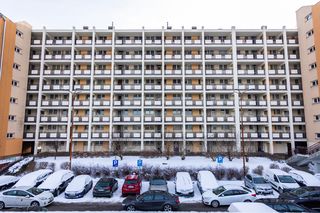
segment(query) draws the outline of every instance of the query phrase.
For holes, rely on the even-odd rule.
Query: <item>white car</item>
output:
[[[0,191],[10,188],[19,180],[19,178],[14,176],[4,175],[5,176],[0,176]]]
[[[238,202],[252,202],[256,200],[256,193],[252,190],[248,188],[242,186],[232,185],[225,185],[217,188],[211,191],[207,191],[202,194],[202,200],[205,205],[210,205],[215,208],[220,207],[218,206],[230,205],[231,203]]]
[[[34,187],[30,187],[25,186],[21,187],[18,187],[6,190],[2,192],[0,192],[0,209],[3,209],[9,207],[16,207],[20,208],[29,207],[41,207],[46,206],[50,204],[54,201],[54,197],[53,196],[50,192],[46,192],[40,189]]]
[[[235,202],[230,205],[228,209],[228,212],[237,212],[248,213],[252,212],[253,213],[257,212],[258,213],[277,213],[277,211],[276,211],[270,207],[263,203],[259,203],[253,202],[255,203],[239,202]]]
[[[320,180],[320,173],[317,173],[313,175],[315,176],[315,177]]]
[[[292,190],[290,189],[295,189],[300,187],[299,185],[290,174],[279,169],[270,169],[266,171],[265,175],[265,179],[271,183],[272,187],[280,193],[286,192]]]
[[[297,182],[299,185],[304,186],[320,186],[320,180],[318,179],[313,175],[307,172],[302,171],[298,170],[291,170],[289,173]]]
[[[191,197],[194,196],[194,192],[193,183],[191,179],[190,174],[187,172],[178,172],[176,173],[175,182],[175,190],[178,195]]]
[[[33,187],[37,186],[43,182],[52,172],[52,170],[50,169],[41,169],[27,174],[22,177],[14,186],[15,187],[26,186]]]
[[[93,184],[92,178],[88,175],[81,175],[77,176],[70,182],[65,191],[65,197],[68,198],[80,198],[82,197],[92,188]]]
[[[46,191],[50,191],[54,196],[58,196],[61,192],[63,192],[74,177],[74,173],[72,171],[68,170],[58,170],[50,175],[43,183],[38,186],[38,188],[39,188]]]
[[[197,184],[201,193],[206,192],[204,191],[212,190],[219,187],[219,185],[214,175],[211,171],[207,171],[203,170],[204,171],[199,171],[197,175]]]

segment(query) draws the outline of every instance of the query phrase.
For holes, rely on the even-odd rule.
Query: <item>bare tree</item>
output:
[[[55,159],[56,161],[57,154],[59,147],[59,141],[55,140],[53,144],[55,152]]]

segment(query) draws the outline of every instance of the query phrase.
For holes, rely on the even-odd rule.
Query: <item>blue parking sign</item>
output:
[[[223,156],[222,155],[218,155],[216,161],[217,159],[217,163],[222,164],[223,162]]]
[[[137,161],[137,165],[138,167],[142,167],[143,163],[144,162],[140,159],[138,160]]]
[[[118,167],[118,160],[113,160],[113,167]]]

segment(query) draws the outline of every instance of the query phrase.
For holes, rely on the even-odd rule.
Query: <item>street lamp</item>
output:
[[[71,119],[70,132],[69,149],[69,168],[71,171],[72,165],[72,150],[73,134],[74,118],[74,103],[75,97],[78,92],[70,91],[68,92],[70,93],[72,97],[71,108]]]

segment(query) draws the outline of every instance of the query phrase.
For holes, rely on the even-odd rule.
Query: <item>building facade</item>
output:
[[[29,57],[31,34],[31,26],[24,22],[15,23],[0,13],[0,98],[1,102],[0,111],[0,157],[12,156],[21,154],[22,150],[24,123],[24,114],[25,110],[27,86]]]
[[[24,150],[43,151],[68,151],[71,132],[73,140],[73,151],[109,151],[120,148],[123,152],[157,151],[179,153],[189,153],[233,151],[239,151],[242,137],[242,130],[247,152],[290,153],[297,147],[306,147],[306,142],[299,44],[297,30],[263,28],[252,30],[241,30],[233,28],[228,30],[190,29],[165,29],[117,30],[112,27],[108,30],[96,29],[47,30],[49,29],[32,30],[24,133]],[[74,124],[71,131],[72,119]]]
[[[300,8],[297,12],[297,22],[299,37],[300,48],[301,62],[301,71],[303,83],[304,100],[305,106],[306,129],[308,144],[309,147],[314,146],[320,142],[320,87],[319,83],[320,79],[320,68],[316,66],[320,64],[320,15],[320,1],[318,3],[312,6],[307,6]]]

